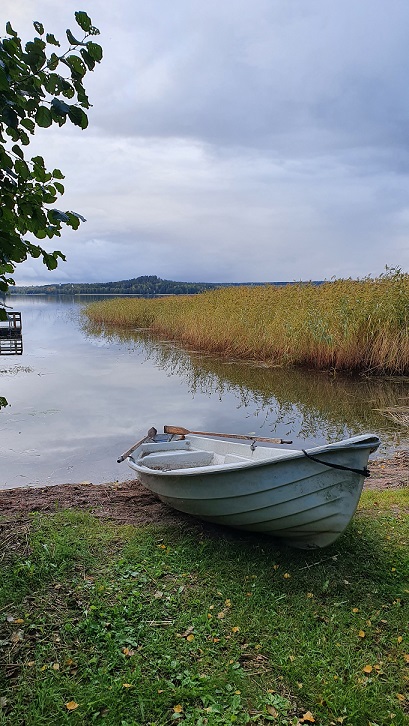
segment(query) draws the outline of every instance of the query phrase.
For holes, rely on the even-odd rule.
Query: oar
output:
[[[117,463],[121,463],[123,461],[136,449],[142,444],[153,439],[157,433],[157,431],[153,426],[148,432],[146,436],[137,442],[129,449],[125,452],[117,459]]]
[[[194,434],[208,436],[228,438],[243,439],[262,442],[280,444],[290,444],[293,442],[277,438],[268,438],[249,435],[245,435],[221,433],[198,431],[191,431],[183,427],[171,426],[164,426],[164,433],[185,435],[188,434]]]

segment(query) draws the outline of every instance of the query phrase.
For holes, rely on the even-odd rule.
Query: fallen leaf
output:
[[[226,599],[224,604],[225,604],[226,607],[231,607],[231,601],[230,599]]]
[[[288,573],[285,573],[283,576],[284,579],[288,579],[292,576]]]
[[[238,626],[234,626],[233,628],[232,626],[232,632],[235,633],[240,632],[240,628]]]
[[[226,616],[225,615],[224,611],[222,611],[218,613],[217,616],[218,619],[222,619]]]
[[[398,644],[402,643],[403,639],[403,637],[402,636],[398,636],[397,638],[397,642]]]
[[[31,667],[35,665],[35,661],[30,661],[25,664],[29,667]]]
[[[187,641],[191,642],[193,641],[195,636],[193,634],[189,634],[186,638]]]
[[[134,685],[129,683],[128,683],[124,683],[121,685],[125,688],[130,688]]]
[[[181,704],[177,704],[177,705],[173,707],[173,711],[176,713],[181,713],[183,710],[183,708]]]
[[[358,634],[358,635],[360,638],[364,638],[365,636],[365,631],[361,630],[360,630]]]
[[[396,694],[397,699],[401,702],[403,702],[407,699],[406,698],[403,694],[399,693]]]
[[[72,711],[78,708],[79,706],[80,705],[73,700],[70,701],[65,704],[67,710]]]
[[[53,670],[58,671],[60,668],[59,662],[58,664],[57,662],[52,665]]]
[[[154,594],[154,598],[157,599],[159,599],[163,597],[163,592],[161,591],[156,591]]]
[[[315,719],[310,711],[308,711],[304,714],[303,715],[301,719],[300,718],[301,723],[315,723]]]
[[[186,638],[191,634],[194,629],[194,625],[190,626],[182,633],[180,637]]]
[[[405,662],[409,664],[409,654],[404,654],[404,658]]]
[[[367,665],[362,668],[363,672],[368,673],[368,674],[372,672],[373,668],[371,665]]]
[[[353,614],[354,613],[358,613],[359,612],[359,608],[355,607],[352,609]]]
[[[279,715],[278,711],[272,706],[270,705],[267,706],[267,711],[273,718],[277,718]]]

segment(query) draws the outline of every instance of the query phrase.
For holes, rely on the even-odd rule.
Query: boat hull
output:
[[[326,547],[335,541],[347,527],[357,508],[364,482],[364,476],[349,469],[364,471],[369,455],[379,444],[377,437],[368,435],[343,441],[336,445],[309,450],[309,454],[319,457],[319,462],[311,460],[301,451],[266,450],[276,452],[275,458],[233,464],[229,467],[203,466],[172,470],[152,470],[140,460],[129,457],[128,464],[138,472],[138,477],[142,484],[159,496],[161,500],[176,509],[204,520],[238,529],[277,537],[293,547],[305,549]],[[248,456],[250,447],[240,444],[228,445],[236,451],[244,447]],[[191,437],[195,446],[203,447],[203,439],[194,441],[195,437]],[[349,470],[332,468],[333,463]],[[208,438],[204,447],[210,448]]]

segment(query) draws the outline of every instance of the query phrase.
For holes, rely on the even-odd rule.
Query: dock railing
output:
[[[3,321],[0,321],[0,355],[21,355],[23,352],[22,327],[21,312],[12,311],[14,312],[7,312],[7,319]]]

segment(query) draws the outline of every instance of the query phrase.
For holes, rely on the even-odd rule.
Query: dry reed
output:
[[[295,365],[338,371],[354,371],[384,375],[409,375],[409,275],[393,269],[375,279],[353,280],[338,280],[319,285],[301,283],[282,287],[269,286],[253,287],[248,286],[222,288],[192,296],[175,296],[153,299],[122,298],[89,304],[84,312],[94,323],[131,329],[148,328],[153,332],[179,341],[190,348],[230,358],[263,362],[268,365]]]

